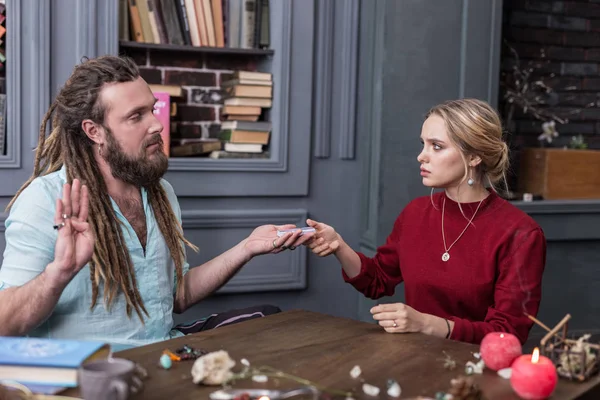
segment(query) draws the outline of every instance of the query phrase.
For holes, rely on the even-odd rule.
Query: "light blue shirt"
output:
[[[141,191],[147,226],[147,241],[145,253],[135,232],[115,202],[111,199],[116,215],[121,223],[124,238],[134,266],[139,291],[149,316],[145,316],[143,325],[135,312],[129,318],[126,313],[126,300],[121,292],[115,300],[110,311],[106,310],[100,288],[96,306],[90,311],[92,289],[88,264],[83,268],[66,287],[49,319],[29,334],[29,336],[54,338],[68,338],[105,341],[111,343],[114,351],[164,340],[183,335],[173,328],[173,312],[175,285],[174,262],[155,218],[146,189]],[[53,229],[56,199],[62,198],[62,187],[66,180],[66,172],[64,167],[59,171],[37,178],[22,192],[12,207],[5,223],[6,248],[0,274],[0,289],[15,286],[20,286],[37,277],[54,258],[54,249],[58,231]],[[175,214],[181,223],[181,211],[173,187],[165,180],[161,180]],[[189,264],[184,264],[184,275],[189,270]]]

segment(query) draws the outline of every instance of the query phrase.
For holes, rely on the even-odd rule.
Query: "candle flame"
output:
[[[533,352],[531,360],[532,363],[537,363],[539,360],[539,349],[536,347]]]

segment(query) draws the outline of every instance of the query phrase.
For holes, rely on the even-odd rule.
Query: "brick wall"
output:
[[[172,127],[171,136],[172,142],[181,139],[185,139],[205,137],[215,137],[218,132],[219,122],[223,119],[220,113],[222,98],[220,87],[221,82],[230,79],[232,72],[237,69],[255,71],[262,60],[262,56],[218,54],[205,54],[193,52],[182,52],[158,50],[134,49],[121,50],[122,54],[132,57],[140,67],[141,76],[150,84],[161,84],[182,86],[184,94],[182,99],[177,98],[171,99],[177,103],[177,115],[172,118]]]
[[[563,1],[541,0],[504,0],[503,39],[518,52],[521,59],[536,69],[535,77],[554,89],[555,94],[547,98],[547,108],[558,115],[569,119],[567,124],[557,126],[560,135],[553,145],[562,147],[568,143],[573,135],[584,135],[590,148],[600,148],[600,0],[571,0]],[[513,126],[508,128],[512,133],[513,148],[521,148],[525,146],[540,146],[537,137],[541,132],[541,123],[522,113],[517,111]],[[506,71],[509,67],[512,56],[507,46],[503,44],[502,57],[502,70]],[[506,112],[506,104],[502,101],[503,91],[501,87],[500,112]]]

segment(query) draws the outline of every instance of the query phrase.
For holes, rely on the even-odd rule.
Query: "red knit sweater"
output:
[[[444,251],[441,228],[443,200],[446,198],[444,225],[447,246],[456,240],[469,221],[462,215],[457,203],[448,198],[443,192],[433,195],[433,205],[430,196],[415,199],[401,212],[385,244],[379,247],[373,259],[358,252],[362,264],[360,274],[352,279],[343,273],[344,279],[370,299],[392,295],[397,285],[404,281],[406,304],[418,311],[449,319],[455,323],[450,339],[480,344],[485,334],[494,331],[511,332],[525,343],[533,323],[524,314],[537,315],[540,301],[542,276],[545,264],[546,242],[542,230],[532,218],[492,192],[482,203],[472,224],[449,251],[450,259],[445,263],[441,258]],[[460,203],[464,214],[470,219],[478,204],[479,203]]]

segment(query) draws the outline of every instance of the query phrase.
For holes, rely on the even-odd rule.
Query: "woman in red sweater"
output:
[[[445,189],[438,193],[416,199],[409,203],[396,220],[392,232],[373,258],[352,250],[332,227],[320,222],[307,220],[318,231],[308,246],[319,256],[335,255],[341,264],[344,279],[367,297],[375,299],[393,294],[396,286],[404,281],[406,303],[381,304],[370,309],[374,319],[389,333],[417,332],[478,344],[487,333],[494,331],[514,333],[524,344],[533,325],[526,315],[537,315],[540,301],[542,276],[545,264],[546,242],[542,230],[532,218],[497,195],[493,187],[504,180],[508,164],[508,149],[502,138],[501,122],[496,112],[485,102],[473,99],[463,99],[443,103],[431,109],[422,127],[421,138],[423,149],[418,158],[423,184],[428,187]]]

